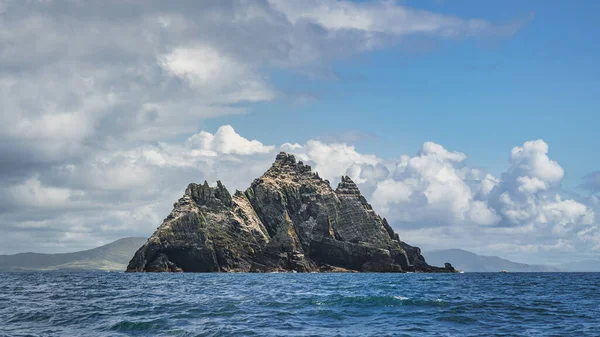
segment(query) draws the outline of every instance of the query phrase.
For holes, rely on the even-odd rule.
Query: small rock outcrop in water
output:
[[[295,271],[299,272],[328,271],[399,272],[415,271],[420,272],[453,272],[454,268],[449,264],[442,268],[428,265],[423,257],[419,248],[408,245],[399,238],[384,218],[377,215],[351,179],[345,175],[335,190],[307,165],[296,161],[295,157],[282,152],[277,157],[273,165],[244,192],[238,191],[232,196],[219,180],[216,187],[210,187],[207,182],[189,185],[183,197],[174,204],[174,209],[143,246],[137,251],[127,267],[128,272],[248,272]]]

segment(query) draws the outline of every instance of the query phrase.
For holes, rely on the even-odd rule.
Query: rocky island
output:
[[[245,191],[236,191],[232,196],[219,180],[214,188],[205,181],[202,185],[192,183],[187,188],[183,197],[174,204],[174,209],[143,246],[137,250],[127,267],[127,272],[272,272],[277,271],[316,272],[341,271],[377,272],[455,272],[454,268],[448,263],[443,267],[435,267],[427,264],[418,247],[413,247],[402,241],[385,219],[377,215],[351,179],[345,175],[335,190],[315,172],[292,155],[280,152],[272,166]]]

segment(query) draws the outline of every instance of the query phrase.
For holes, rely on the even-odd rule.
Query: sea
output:
[[[317,273],[304,274],[286,273],[254,274],[232,273],[193,274],[98,272],[32,272],[28,273],[0,273],[0,336],[379,336],[600,336],[600,273],[537,273],[391,274],[362,273],[352,274]]]

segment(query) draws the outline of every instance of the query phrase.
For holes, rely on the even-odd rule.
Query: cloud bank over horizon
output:
[[[48,249],[68,246],[73,243],[92,246],[100,239],[103,243],[123,236],[148,236],[169,212],[172,203],[180,197],[188,183],[221,180],[231,192],[245,189],[270,166],[279,150],[290,153],[311,166],[335,188],[342,175],[348,175],[354,180],[377,212],[388,219],[404,240],[430,249],[458,247],[483,253],[517,257],[525,254],[537,260],[559,259],[565,252],[582,258],[600,252],[600,229],[597,213],[600,209],[598,197],[573,199],[560,188],[565,170],[549,157],[549,146],[542,140],[528,141],[512,149],[506,170],[498,177],[468,164],[466,153],[448,150],[440,144],[426,142],[416,154],[389,159],[358,152],[353,145],[315,140],[300,144],[269,145],[240,136],[230,125],[223,125],[214,134],[202,131],[178,142],[164,142],[99,153],[78,165],[67,164],[10,186],[0,193],[0,197],[6,206],[4,228],[11,229],[3,238],[3,246],[15,248],[22,242],[33,241]]]

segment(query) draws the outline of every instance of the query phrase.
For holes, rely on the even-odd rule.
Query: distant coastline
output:
[[[129,237],[123,238],[102,246],[88,250],[69,253],[53,254],[31,253],[22,253],[10,255],[0,255],[0,271],[6,272],[7,271],[17,272],[28,271],[124,271],[130,258],[139,246],[145,242],[147,238],[135,237]]]
[[[446,260],[450,261],[456,269],[466,272],[498,272],[505,270],[508,272],[600,272],[600,261],[589,260],[585,261],[576,261],[568,263],[553,265],[542,265],[519,263],[495,256],[485,256],[476,254],[472,252],[460,249],[447,249],[445,250],[436,250],[423,252],[424,257],[431,263],[435,264]]]
[[[56,271],[69,272],[92,271],[115,271],[120,272],[124,271],[131,257],[140,246],[148,240],[142,237],[127,237],[93,249],[68,253],[55,254],[29,253],[23,253],[8,255],[0,255],[0,272]],[[439,261],[449,260],[457,270],[468,272],[488,272],[492,273],[499,272],[504,269],[510,272],[600,272],[600,261],[592,260],[575,261],[570,263],[551,265],[534,265],[518,263],[495,256],[484,256],[460,249],[426,251],[422,253],[429,263],[436,264],[444,264]]]

